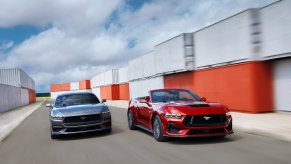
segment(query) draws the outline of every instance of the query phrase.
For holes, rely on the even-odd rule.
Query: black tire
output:
[[[130,130],[135,130],[136,128],[134,118],[131,110],[128,110],[128,115],[127,113],[128,121],[128,126]]]
[[[110,129],[106,129],[105,132],[109,134],[112,132],[112,128],[108,128]]]
[[[57,139],[57,136],[52,134],[51,135],[51,139]]]
[[[163,129],[161,121],[158,115],[157,114],[154,118],[153,125],[153,135],[156,140],[160,142],[163,142],[167,140],[167,136],[166,138],[163,134],[162,128]]]

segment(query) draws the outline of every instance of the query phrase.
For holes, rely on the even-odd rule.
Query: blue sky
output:
[[[19,0],[0,0],[0,68],[7,67],[18,67],[22,69],[35,79],[37,87],[37,92],[48,92],[50,83],[57,83],[84,80],[90,78],[99,73],[111,68],[117,68],[124,65],[131,59],[135,57],[140,56],[152,50],[153,46],[176,35],[186,32],[193,32],[197,30],[248,8],[263,6],[275,1],[273,0],[223,0],[219,1],[213,0],[113,0],[84,0],[80,1],[50,0],[29,0],[25,1]]]

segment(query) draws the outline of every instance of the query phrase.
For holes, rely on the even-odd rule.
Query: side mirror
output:
[[[203,98],[202,96],[201,101],[206,102],[207,100],[204,96]]]
[[[150,97],[149,96],[145,96],[147,97],[141,98],[140,97],[139,102],[142,103],[148,103],[150,101]]]
[[[46,107],[52,108],[52,105],[48,103],[47,105],[46,103]]]
[[[140,101],[138,102],[143,103],[147,103],[146,99],[144,98],[142,98],[138,100]]]
[[[102,99],[101,103],[103,103],[107,101],[106,99]]]

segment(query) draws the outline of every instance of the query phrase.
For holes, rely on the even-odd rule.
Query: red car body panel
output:
[[[138,98],[130,101],[128,110],[132,111],[136,126],[137,126],[152,132],[153,128],[153,119],[157,114],[160,118],[162,123],[163,135],[170,137],[188,137],[211,136],[228,135],[233,133],[232,126],[232,117],[228,113],[229,111],[226,106],[218,103],[212,103],[197,101],[179,101],[163,103],[153,103],[152,101],[151,92],[160,90],[153,90],[149,92],[149,100],[146,102],[140,102]],[[186,121],[193,117],[194,118],[211,117],[216,118],[219,116],[224,118],[225,116],[225,121],[218,125],[214,124],[210,124],[193,126],[188,125]],[[165,116],[166,113],[181,114],[181,118],[169,118]],[[178,129],[175,133],[169,131],[169,126],[173,126]],[[160,89],[161,91],[168,89]]]

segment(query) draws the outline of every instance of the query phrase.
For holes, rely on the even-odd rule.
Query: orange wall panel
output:
[[[270,63],[266,62],[247,62],[249,63],[238,64],[202,70],[194,71],[191,73],[181,73],[170,75],[165,76],[164,80],[165,88],[183,88],[190,89],[195,92],[202,97],[206,97],[208,101],[213,102],[220,102],[226,105],[233,110],[242,111],[252,113],[264,112],[268,112],[273,110],[272,74],[271,67]]]
[[[190,72],[185,72],[173,74],[168,75],[164,75],[164,87],[168,89],[172,88],[173,89],[178,89],[180,88],[192,90],[193,88],[193,73],[192,71]]]
[[[65,91],[69,91],[70,89],[70,83],[64,83],[62,84],[51,84],[50,87],[50,91],[52,92]]]
[[[103,99],[114,100],[118,100],[119,98],[119,85],[109,85],[107,86],[101,86],[100,89],[100,97]]]
[[[125,83],[123,84],[119,84],[119,99],[122,100],[129,100],[130,99],[129,90],[129,83]]]
[[[90,81],[91,80],[83,80],[85,81],[80,81],[79,84],[79,88],[80,90],[85,89],[90,89],[91,88]]]
[[[36,95],[34,90],[29,89],[29,104],[37,102],[36,101]]]

